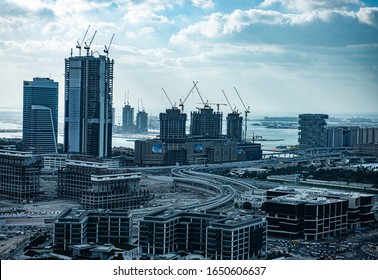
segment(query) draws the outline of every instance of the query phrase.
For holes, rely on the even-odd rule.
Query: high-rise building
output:
[[[222,112],[214,112],[213,109],[208,106],[204,108],[199,108],[199,112],[191,112],[191,121],[190,132],[191,136],[203,138],[208,139],[217,139],[221,138],[222,132]]]
[[[134,108],[129,105],[130,104],[125,104],[123,108],[122,115],[122,131],[126,133],[133,133],[134,131]]]
[[[242,138],[242,133],[243,117],[240,116],[240,113],[236,112],[233,112],[228,114],[226,119],[227,121],[227,138],[241,142]]]
[[[85,56],[78,56],[65,59],[65,116],[64,139],[64,148],[66,153],[74,153],[99,157],[106,157],[111,156],[112,140],[112,124],[113,120],[112,111],[113,87],[113,73],[114,61],[105,56],[96,57],[89,55]]]
[[[299,136],[298,143],[301,148],[308,148],[327,147],[327,136],[326,123],[326,119],[328,119],[328,115],[324,114],[299,114]]]
[[[166,113],[160,113],[159,117],[160,121],[160,139],[165,142],[171,142],[175,143],[184,142],[186,139],[186,124],[187,114],[183,113],[177,108],[170,109],[166,109]]]
[[[140,133],[148,132],[148,115],[144,110],[142,111],[138,111],[136,118],[136,131]]]
[[[23,86],[23,150],[39,154],[57,153],[58,112],[58,83],[51,79],[47,78],[33,78],[33,81],[24,81]]]

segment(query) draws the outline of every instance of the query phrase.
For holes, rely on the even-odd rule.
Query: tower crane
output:
[[[113,34],[110,41],[109,46],[106,46],[105,44],[104,49],[104,54],[105,52],[107,57],[108,57],[109,51],[115,35],[113,32]]]
[[[83,44],[89,30],[90,26],[91,25],[89,25],[86,31],[82,41],[81,44],[78,40],[77,43],[76,48],[80,49],[79,50],[79,56],[81,56],[81,48]]]
[[[194,83],[193,81],[194,84],[190,91],[186,96],[183,101],[180,99],[180,103],[179,106],[181,107],[182,113],[184,110],[184,104],[189,96],[193,91],[195,87],[198,82],[196,82]]]
[[[223,106],[227,106],[227,104],[223,103],[208,103],[207,101],[206,105],[216,105],[217,107],[217,109],[218,113],[221,105]]]
[[[89,56],[89,53],[90,47],[94,39],[97,32],[96,30],[92,37],[89,44],[88,44],[85,42],[84,50],[85,48],[87,51],[87,56]]]
[[[164,89],[163,87],[162,89],[163,91],[168,100],[172,107],[172,109],[177,109],[176,104],[177,103],[173,104],[168,95]]]
[[[243,101],[239,93],[236,88],[235,86],[234,88],[245,110],[245,128],[244,132],[245,136],[244,137],[244,141],[247,142],[247,121],[248,123],[247,117],[250,112],[250,108],[249,106],[247,107]]]
[[[200,92],[199,91],[198,87],[197,86],[198,82],[196,82],[192,81],[200,98],[202,103],[204,106],[204,108],[208,108],[209,107],[208,102],[208,100],[206,100],[206,103],[204,100]]]
[[[234,113],[238,113],[236,106],[233,108],[232,107],[230,102],[228,98],[227,97],[226,92],[225,94],[224,90],[222,90],[223,94],[224,95],[227,102],[233,114]]]

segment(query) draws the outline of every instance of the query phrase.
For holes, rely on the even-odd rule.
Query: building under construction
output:
[[[203,108],[198,108],[198,112],[191,112],[191,116],[190,135],[195,138],[212,139],[220,139],[222,136],[222,113],[218,111],[216,113],[210,106],[206,106]]]
[[[30,152],[23,152],[7,150],[0,150],[0,197],[4,199],[14,200],[20,202],[28,201],[39,196],[40,182],[39,177],[40,179],[41,162],[40,158],[34,155]]]
[[[141,173],[121,173],[110,170],[107,163],[72,160],[66,160],[66,166],[58,171],[58,196],[61,198],[72,199],[80,202],[84,209],[100,209],[121,210],[138,208],[150,199],[149,192],[140,190]]]

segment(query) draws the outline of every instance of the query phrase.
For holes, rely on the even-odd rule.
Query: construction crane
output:
[[[225,93],[223,89],[222,91],[229,106],[233,114],[234,113],[238,113],[236,106],[233,108],[232,107],[230,102],[228,98],[227,97],[226,93]]]
[[[247,117],[250,112],[250,108],[249,106],[247,107],[243,101],[239,93],[236,88],[235,86],[234,88],[245,110],[245,128],[244,132],[245,136],[244,137],[244,141],[247,142],[247,121],[248,123]]]
[[[197,86],[198,82],[196,82],[192,81],[200,98],[202,103],[204,106],[204,108],[209,108],[208,101],[207,99],[205,103],[204,99],[202,97],[201,93],[200,93],[198,88]]]
[[[87,51],[87,56],[89,56],[90,52],[89,54],[90,47],[94,39],[97,32],[98,31],[95,31],[91,39],[89,44],[88,45],[86,41],[85,44],[84,49],[88,50]]]
[[[221,105],[223,106],[227,106],[227,104],[223,103],[208,103],[207,101],[206,105],[216,105],[217,107],[217,109],[218,113]]]
[[[190,91],[186,96],[183,101],[180,99],[180,103],[179,106],[181,107],[182,113],[184,110],[184,104],[189,96],[193,91],[195,87],[198,82],[196,82],[194,83],[193,81],[194,84]]]
[[[163,91],[168,100],[172,107],[172,109],[177,109],[176,104],[176,102],[174,105],[168,95],[164,89],[163,87],[162,89]]]
[[[85,39],[89,30],[90,26],[91,25],[89,25],[86,31],[82,41],[80,44],[78,40],[77,43],[76,48],[80,49],[79,50],[79,56],[81,56],[81,49]]]
[[[109,46],[106,46],[105,44],[104,49],[104,54],[105,52],[107,57],[108,57],[109,51],[115,35],[113,32],[113,34],[110,41]]]

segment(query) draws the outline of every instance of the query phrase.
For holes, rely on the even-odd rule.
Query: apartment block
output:
[[[65,167],[58,171],[58,197],[79,201],[85,209],[102,209],[123,210],[137,208],[144,204],[150,199],[149,192],[140,190],[141,173],[117,173],[109,168],[108,164],[103,162],[95,162],[83,161],[67,160]]]
[[[174,211],[167,210],[167,211],[144,217],[140,223],[140,227],[139,244],[143,253],[153,256],[162,255],[172,253],[193,253],[200,254],[209,259],[231,260],[232,259],[252,259],[266,252],[266,223],[265,218],[249,216],[228,216],[223,214],[213,213]]]
[[[40,183],[39,179],[41,167],[41,159],[30,152],[23,152],[8,150],[0,150],[0,197],[4,199],[14,200],[20,202],[31,200],[39,196]]]
[[[72,251],[72,246],[76,245],[89,243],[102,244],[111,244],[115,245],[120,244],[126,244],[130,242],[132,233],[132,219],[128,212],[120,212],[79,210],[70,208],[64,211],[58,216],[54,222],[53,244],[57,250]]]

